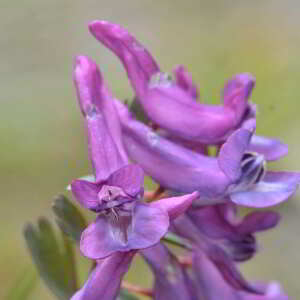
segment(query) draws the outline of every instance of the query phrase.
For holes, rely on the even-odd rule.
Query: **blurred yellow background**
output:
[[[300,170],[300,119],[299,115],[300,103],[300,61],[299,57],[300,43],[299,25],[300,3],[292,0],[252,1],[215,0],[211,1],[190,0],[182,1],[175,0],[165,1],[128,0],[124,1],[79,0],[32,0],[14,1],[2,0],[0,12],[1,39],[0,74],[1,89],[0,100],[0,171],[1,200],[0,219],[0,278],[1,282],[0,295],[1,300],[14,282],[31,263],[22,235],[22,229],[25,222],[34,221],[41,215],[49,216],[52,221],[51,203],[54,196],[63,191],[71,179],[91,173],[87,155],[87,147],[84,135],[82,119],[77,106],[72,80],[72,58],[78,54],[88,55],[97,61],[113,92],[121,99],[130,98],[132,94],[128,80],[118,60],[89,34],[87,27],[89,21],[95,19],[106,19],[126,26],[152,53],[165,71],[170,71],[175,64],[184,64],[192,74],[195,81],[199,84],[202,101],[209,103],[219,103],[221,89],[225,80],[237,72],[251,72],[258,80],[252,99],[258,106],[258,133],[278,137],[290,146],[289,156],[271,166],[288,170]],[[279,280],[292,298],[296,299],[300,292],[299,278],[300,258],[300,193],[278,208],[284,217],[278,229],[260,235],[260,252],[251,262],[241,265],[248,279],[256,280]],[[30,299],[54,299],[43,285],[39,284]],[[143,284],[146,267],[140,267],[139,274],[131,272],[132,279]]]

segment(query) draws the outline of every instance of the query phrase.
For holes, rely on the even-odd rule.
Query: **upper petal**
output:
[[[183,65],[179,65],[175,67],[173,71],[175,77],[176,83],[176,84],[184,90],[190,95],[192,99],[197,99],[199,95],[198,96],[198,91],[196,86],[193,81],[191,76],[188,72]]]
[[[81,110],[85,118],[85,122],[87,129],[89,148],[89,155],[93,165],[96,175],[96,181],[105,180],[113,172],[125,164],[128,160],[127,156],[122,143],[121,136],[121,129],[117,113],[113,104],[113,98],[104,83],[100,72],[95,63],[86,57],[82,56],[78,56],[75,61],[73,76],[75,85],[77,90],[77,95]]]
[[[251,139],[253,133],[255,129],[255,122],[256,121],[252,120],[246,124],[247,128],[241,128],[237,130],[232,134],[231,134],[227,140],[223,145],[220,150],[218,158],[218,162],[220,167],[225,174],[233,181],[235,181],[239,179],[241,175],[241,161],[245,152],[247,149]]]
[[[267,172],[266,177],[265,175],[264,180],[254,185],[251,189],[241,192],[232,193],[230,196],[231,200],[237,204],[245,206],[254,207],[265,207],[272,206],[278,204],[283,201],[287,200],[290,196],[294,194],[300,182],[300,173],[294,172]]]
[[[136,197],[137,196],[143,192],[144,174],[143,170],[142,169],[139,165],[135,164],[131,164],[125,166],[121,168],[116,171],[109,177],[108,182],[109,185],[116,186],[122,188],[122,190],[130,196],[132,197]]]
[[[118,56],[127,72],[130,81],[135,90],[138,91],[138,95],[143,94],[147,86],[150,79],[155,73],[159,72],[159,67],[149,52],[124,28],[122,26],[105,21],[94,21],[89,24],[89,28],[94,37],[112,51]]]
[[[257,152],[264,155],[265,159],[269,161],[276,160],[277,160],[286,155],[287,155],[288,151],[288,146],[285,144],[276,139],[273,139],[261,136],[253,135],[248,149],[250,151]]]
[[[224,106],[231,108],[235,112],[236,116],[237,122],[240,122],[244,116],[245,113],[248,106],[248,100],[255,85],[255,78],[251,74],[247,73],[242,73],[236,75],[226,83],[223,92],[223,96]]]

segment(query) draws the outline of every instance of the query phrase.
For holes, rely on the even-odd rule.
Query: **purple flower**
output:
[[[258,293],[248,292],[239,290],[233,287],[226,282],[224,278],[216,267],[206,255],[203,252],[199,251],[195,252],[193,264],[193,270],[196,276],[196,281],[197,293],[202,296],[202,300],[217,300],[221,299],[240,300],[287,300],[288,298],[282,291],[277,283],[271,283],[265,286],[260,285],[256,285],[256,289],[260,292]]]
[[[85,256],[94,259],[101,259],[119,251],[126,252],[131,250],[147,248],[159,242],[168,229],[169,225],[169,218],[186,210],[192,200],[197,197],[197,193],[185,196],[165,199],[150,205],[140,202],[143,192],[143,171],[138,165],[128,164],[128,159],[122,144],[119,120],[113,104],[113,98],[104,83],[100,73],[95,64],[86,57],[81,56],[76,59],[74,74],[74,78],[81,110],[85,118],[85,123],[88,133],[89,153],[95,172],[96,182],[79,179],[73,181],[71,185],[72,192],[78,202],[86,208],[98,213],[96,221],[89,225],[81,236],[80,249]]]
[[[223,141],[232,131],[240,125],[243,120],[247,117],[249,108],[248,99],[255,84],[255,79],[249,74],[240,74],[233,77],[225,86],[223,96],[224,105],[211,105],[201,104],[194,101],[197,95],[197,91],[188,74],[181,68],[175,70],[175,82],[171,81],[165,74],[160,72],[158,65],[148,51],[125,29],[119,25],[110,23],[106,21],[93,21],[89,26],[91,32],[95,37],[98,40],[112,51],[118,56],[127,72],[130,81],[136,93],[138,99],[147,115],[153,122],[173,135],[181,138],[209,144],[216,144]]]
[[[153,299],[158,300],[174,299],[183,300],[196,300],[200,297],[196,295],[194,286],[192,281],[185,269],[180,264],[175,256],[169,251],[167,247],[162,244],[159,244],[155,246],[141,251],[143,257],[149,265],[151,269],[154,274],[154,290],[153,288],[154,295]]]
[[[285,200],[295,192],[300,180],[300,173],[292,172],[278,172],[266,171],[266,163],[263,154],[248,152],[249,147],[255,128],[255,121],[251,119],[244,123],[243,127],[232,133],[221,147],[217,158],[208,156],[192,151],[161,136],[142,123],[137,121],[132,118],[126,106],[119,102],[115,102],[122,125],[123,139],[128,155],[142,167],[144,171],[162,186],[173,191],[186,193],[195,191],[199,191],[200,197],[199,205],[224,202],[228,196],[231,201],[244,206],[265,207],[277,204]]]

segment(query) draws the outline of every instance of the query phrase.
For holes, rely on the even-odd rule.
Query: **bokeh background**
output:
[[[171,70],[174,65],[181,63],[187,66],[200,88],[202,101],[209,103],[219,103],[220,91],[226,79],[238,72],[250,72],[256,76],[257,84],[252,99],[258,106],[258,133],[278,137],[290,146],[290,155],[270,167],[291,170],[300,170],[300,120],[299,116],[300,102],[300,61],[299,57],[300,43],[299,24],[300,5],[298,0],[249,1],[217,0],[212,1],[189,0],[183,1],[173,0],[151,1],[141,0],[111,1],[91,0],[29,0],[17,1],[1,0],[0,8],[1,48],[0,63],[0,185],[1,189],[0,230],[0,299],[4,299],[9,289],[24,271],[33,268],[21,234],[24,222],[35,221],[39,215],[49,216],[52,221],[51,204],[53,196],[64,191],[71,179],[90,173],[82,121],[77,105],[71,77],[73,57],[77,54],[87,54],[98,62],[114,93],[121,99],[130,98],[132,94],[126,75],[118,60],[88,33],[87,24],[92,19],[105,19],[122,24],[137,36],[140,41],[149,48],[164,70]],[[300,293],[299,277],[300,259],[300,193],[278,208],[283,217],[281,224],[277,229],[260,235],[260,251],[252,261],[241,266],[248,278],[259,280],[279,280],[294,300]],[[144,285],[149,284],[146,267],[139,264],[138,272],[128,275],[131,279]],[[54,299],[43,284],[39,283],[30,299]]]

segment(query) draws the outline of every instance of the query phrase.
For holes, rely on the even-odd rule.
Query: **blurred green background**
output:
[[[53,197],[63,191],[71,179],[90,173],[90,167],[87,157],[87,148],[83,130],[83,123],[78,109],[71,77],[73,57],[78,54],[87,54],[97,61],[113,92],[122,99],[133,96],[126,75],[118,60],[88,33],[87,24],[92,19],[105,19],[122,24],[135,34],[142,43],[148,47],[166,72],[179,63],[185,64],[199,85],[202,100],[208,103],[218,103],[221,89],[225,80],[237,72],[250,72],[256,76],[257,84],[252,99],[258,106],[258,133],[278,137],[290,146],[289,156],[271,166],[291,170],[300,170],[299,110],[300,50],[299,18],[300,6],[299,1],[262,0],[244,1],[221,0],[207,1],[192,0],[180,1],[176,0],[164,1],[129,0],[125,1],[77,0],[29,0],[17,1],[2,0],[0,6],[1,48],[0,65],[1,92],[0,99],[0,134],[1,138],[0,163],[1,208],[0,213],[0,278],[1,282],[0,295],[1,300],[14,282],[31,263],[22,235],[22,229],[25,222],[34,221],[42,214],[53,218],[50,208]],[[300,209],[300,193],[278,208],[283,216],[281,226],[274,230],[260,235],[260,252],[251,262],[241,265],[248,279],[258,280],[279,280],[292,298],[296,299],[300,292],[299,278],[300,258],[300,229],[299,225]],[[30,299],[53,299],[43,284],[39,284]],[[144,284],[146,268],[141,266],[138,271],[129,276],[137,282]]]

